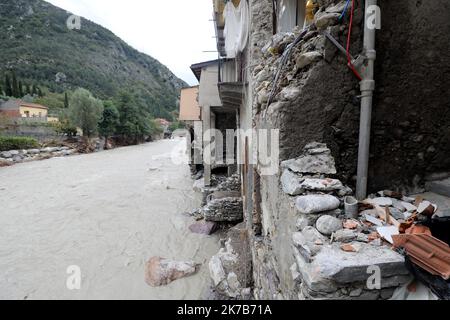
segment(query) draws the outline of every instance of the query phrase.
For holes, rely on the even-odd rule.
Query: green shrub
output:
[[[0,151],[18,150],[35,148],[39,147],[39,143],[35,139],[27,137],[0,137]]]

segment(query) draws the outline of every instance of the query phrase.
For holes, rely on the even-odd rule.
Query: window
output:
[[[307,0],[277,0],[276,4],[277,32],[292,32],[295,26],[300,26],[302,29],[305,25],[306,21],[305,22],[306,6]]]
[[[42,116],[42,112],[39,112],[39,116],[41,119]]]
[[[30,112],[29,111],[25,111],[25,113],[24,111],[25,117],[30,117]]]

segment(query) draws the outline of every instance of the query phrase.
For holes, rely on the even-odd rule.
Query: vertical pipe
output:
[[[377,0],[366,0],[365,3],[364,40],[364,53],[366,57],[366,63],[363,67],[362,74],[363,79],[360,83],[361,95],[361,106],[360,127],[359,142],[358,161],[357,180],[356,195],[359,201],[367,197],[368,172],[369,164],[371,129],[371,127],[373,92],[375,88],[374,73],[374,63],[376,59],[375,40],[375,36],[376,30],[373,26],[369,26],[368,21],[374,13],[371,10],[371,6],[377,6]]]

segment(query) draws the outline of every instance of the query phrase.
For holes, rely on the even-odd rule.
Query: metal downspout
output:
[[[364,54],[366,58],[365,64],[363,67],[361,75],[363,80],[360,82],[361,98],[361,110],[360,123],[359,146],[358,157],[357,180],[356,195],[359,201],[367,198],[368,171],[369,165],[370,145],[373,92],[375,88],[374,73],[374,63],[376,59],[375,40],[376,30],[373,26],[369,29],[368,20],[374,13],[370,11],[370,6],[377,6],[377,0],[366,0],[365,3],[364,40]]]

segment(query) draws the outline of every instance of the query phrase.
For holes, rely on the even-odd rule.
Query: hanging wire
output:
[[[339,22],[340,21],[345,18],[347,10],[351,0],[347,0],[346,4],[343,11],[340,16],[339,18]]]

